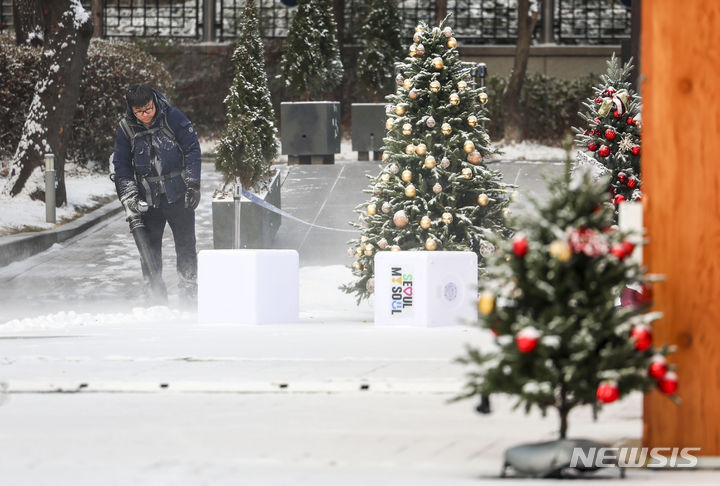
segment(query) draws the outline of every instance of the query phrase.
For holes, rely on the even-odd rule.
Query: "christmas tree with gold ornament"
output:
[[[635,391],[650,392],[656,389],[674,399],[678,384],[676,375],[666,357],[673,350],[666,345],[655,348],[652,337],[652,323],[663,315],[648,311],[652,301],[651,278],[630,256],[640,240],[637,235],[622,232],[612,225],[614,210],[605,185],[597,183],[586,168],[576,170],[572,176],[568,159],[565,174],[549,182],[550,198],[542,203],[535,201],[510,219],[517,232],[511,240],[496,242],[497,250],[487,263],[486,274],[480,282],[478,305],[480,325],[495,335],[496,349],[485,351],[469,346],[467,353],[460,361],[473,366],[463,398],[500,393],[514,395],[527,412],[536,406],[544,415],[548,409],[556,409],[560,418],[559,437],[566,438],[569,412],[577,406],[590,405],[597,411],[603,404],[613,402]],[[627,284],[641,282],[641,290],[633,301],[618,305],[618,298]]]
[[[355,294],[359,301],[370,296],[374,288],[374,254],[381,251],[472,251],[478,254],[479,267],[483,266],[485,257],[495,250],[488,238],[496,236],[507,237],[510,233],[505,221],[511,188],[503,184],[500,173],[485,165],[486,158],[493,153],[483,122],[487,120],[484,106],[488,95],[475,82],[473,75],[476,66],[460,61],[456,41],[446,19],[440,26],[430,29],[423,21],[417,26],[407,59],[397,64],[396,93],[388,96],[386,127],[388,131],[384,141],[383,166],[379,174],[371,179],[369,190],[370,199],[356,208],[360,220],[354,225],[362,230],[361,238],[350,241],[349,257],[353,258],[352,269],[355,281],[342,287],[344,291]]]
[[[616,207],[624,201],[638,201],[641,197],[641,124],[640,115],[641,99],[633,89],[630,80],[633,67],[630,61],[622,65],[614,54],[607,63],[607,73],[602,75],[600,84],[594,87],[595,96],[583,103],[586,108],[586,112],[578,114],[587,122],[586,128],[573,128],[576,134],[576,143],[583,151],[579,156],[579,161],[599,168],[598,173],[610,175],[606,186]]]

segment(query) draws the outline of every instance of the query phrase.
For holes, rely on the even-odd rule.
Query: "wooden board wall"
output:
[[[665,318],[655,324],[654,343],[672,342],[678,345],[678,352],[669,359],[679,365],[679,394],[683,402],[679,407],[656,391],[646,396],[644,407],[644,446],[702,447],[701,456],[720,456],[720,2],[697,0],[650,0],[642,3],[642,48],[641,61],[643,106],[642,161],[645,221],[651,243],[645,249],[645,260],[651,272],[666,275],[668,281],[655,285],[655,308],[665,313]]]

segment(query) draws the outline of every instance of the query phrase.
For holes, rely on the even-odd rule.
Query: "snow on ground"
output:
[[[115,194],[114,186],[106,174],[94,173],[73,164],[68,164],[66,175],[68,205],[57,209],[57,220],[61,221],[66,218],[73,218],[79,215],[82,208],[93,205],[96,197],[111,196]],[[30,226],[45,229],[56,226],[45,222],[45,204],[41,201],[0,196],[0,235],[16,231],[24,226]],[[565,152],[562,148],[540,145],[528,142],[504,145],[501,141],[492,145],[504,152],[495,159],[501,161],[534,161],[565,160]],[[357,152],[352,151],[352,141],[347,138],[342,140],[340,154],[336,154],[336,160],[349,161],[357,160]],[[202,153],[206,155],[214,154],[218,141],[217,139],[201,139],[200,143]],[[281,155],[278,159],[279,163],[287,163],[287,155]],[[6,178],[0,178],[0,192],[5,183]]]
[[[81,214],[83,209],[97,204],[96,199],[115,195],[115,189],[107,174],[95,173],[74,164],[67,164],[65,177],[68,205],[56,208],[56,220],[60,223],[65,219],[71,219]],[[11,198],[1,194],[7,178],[0,178],[0,235],[15,232],[25,226],[46,229],[52,228],[58,225],[46,222],[46,210],[44,201],[34,201],[22,196]]]

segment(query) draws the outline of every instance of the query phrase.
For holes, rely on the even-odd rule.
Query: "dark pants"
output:
[[[184,207],[184,198],[170,205],[163,194],[159,207],[150,209],[142,218],[148,232],[150,241],[150,246],[161,271],[162,267],[162,240],[165,227],[167,222],[172,230],[176,251],[176,263],[179,280],[180,298],[186,298],[195,299],[197,292],[197,258],[195,228],[195,211]],[[147,282],[149,273],[143,261],[142,272]]]

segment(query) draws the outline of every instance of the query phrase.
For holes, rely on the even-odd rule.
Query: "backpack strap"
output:
[[[123,132],[130,141],[131,157],[133,168],[135,168],[134,159],[135,138],[154,133],[159,130],[163,132],[178,148],[181,154],[182,160],[182,168],[185,169],[185,155],[176,137],[167,120],[167,112],[165,112],[159,126],[137,132],[134,132],[131,128],[126,118],[122,118],[120,122],[120,126]]]

